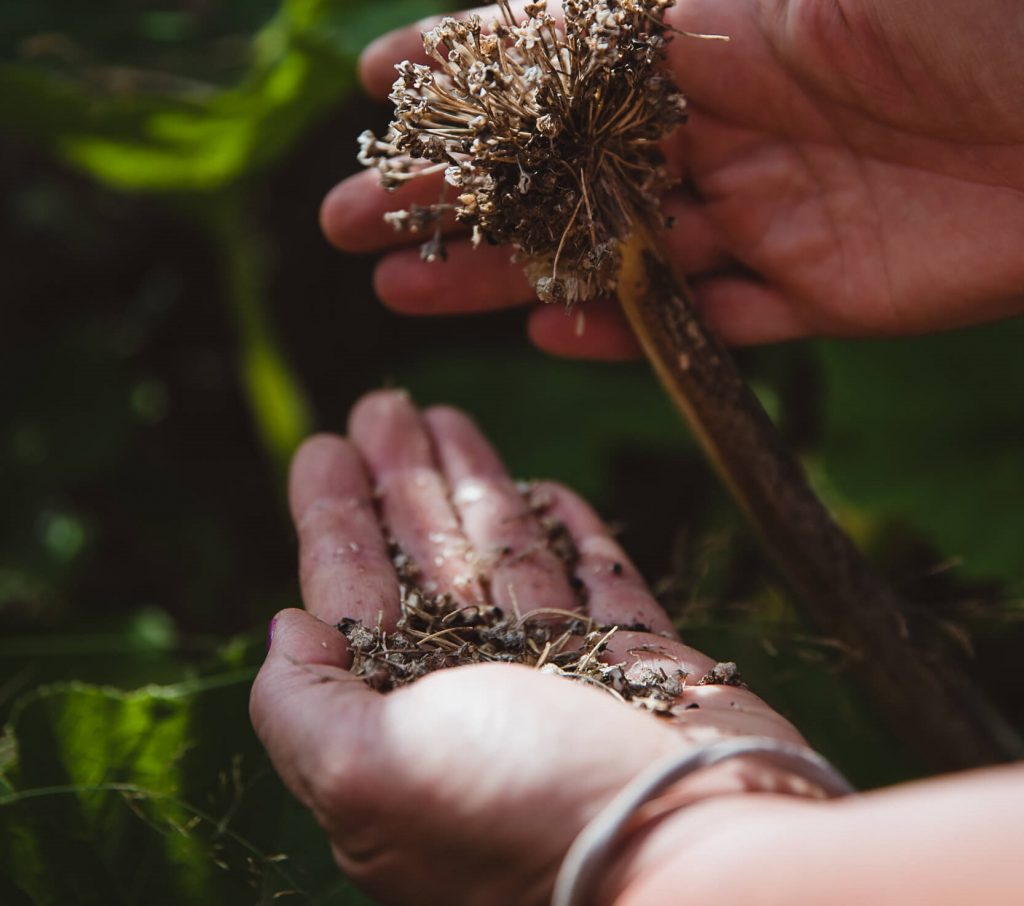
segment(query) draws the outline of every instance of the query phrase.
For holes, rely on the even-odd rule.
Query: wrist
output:
[[[657,765],[630,784],[580,836],[565,859],[553,903],[617,903],[620,896],[663,864],[666,856],[678,857],[680,842],[703,841],[715,827],[706,824],[713,805],[741,817],[752,809],[755,817],[777,803],[783,806],[840,796],[853,792],[846,781],[822,758],[802,747],[753,736],[708,744]]]
[[[835,807],[835,802],[768,793],[732,793],[700,800],[650,823],[626,841],[605,875],[595,897],[595,906],[647,906],[651,903],[677,901],[684,890],[688,906],[710,903],[737,902],[733,895],[757,885],[749,869],[766,861],[775,861],[768,850],[795,837],[796,826]]]
[[[826,760],[803,745],[767,737],[749,736],[717,739],[686,749],[656,764],[632,780],[593,818],[570,846],[555,881],[552,906],[578,906],[593,902],[604,876],[632,834],[653,816],[654,820],[714,795],[730,795],[750,791],[831,798],[849,795],[854,789]],[[663,798],[671,790],[671,799]]]

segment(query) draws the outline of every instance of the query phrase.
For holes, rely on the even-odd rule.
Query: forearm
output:
[[[606,879],[604,903],[623,906],[684,902],[689,906],[732,904],[743,906],[861,906],[904,906],[908,903],[949,906],[1024,902],[1024,866],[1019,859],[1019,836],[1024,824],[1024,769],[1008,767],[919,783],[843,800],[817,802],[777,796],[746,795],[707,801],[675,813],[630,846]]]

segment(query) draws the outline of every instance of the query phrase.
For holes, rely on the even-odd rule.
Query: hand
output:
[[[977,323],[1024,311],[1024,96],[1022,92],[1024,23],[1013,0],[943,4],[872,0],[679,0],[668,20],[681,30],[729,35],[729,43],[679,37],[670,46],[669,66],[691,102],[691,120],[664,146],[668,162],[686,181],[663,202],[675,225],[665,238],[676,269],[690,280],[707,321],[730,344],[755,344],[811,336],[905,335]],[[397,248],[382,259],[375,282],[382,301],[400,311],[423,314],[487,310],[528,303],[533,295],[504,248],[472,249],[464,242],[452,242],[448,265],[423,265],[415,248]],[[345,181],[329,194],[322,209],[322,225],[330,241],[348,251],[378,251],[410,242],[382,222],[383,212],[437,200],[438,183],[425,180],[386,194],[371,171]],[[531,314],[529,332],[536,345],[558,354],[623,359],[637,350],[614,304],[588,303],[584,334],[556,307],[540,307]],[[384,97],[394,77],[392,64],[406,58],[424,61],[418,25],[387,35],[365,51],[362,78],[373,96]]]
[[[543,607],[575,610],[580,607],[564,563],[544,544],[545,532],[485,439],[462,413],[444,408],[418,413],[403,394],[372,394],[358,404],[350,417],[350,439],[316,436],[299,450],[291,470],[290,501],[300,540],[302,593],[309,612],[286,611],[277,617],[268,658],[252,689],[252,722],[283,779],[328,832],[338,863],[348,876],[386,903],[545,903],[566,849],[588,820],[645,766],[695,743],[737,734],[803,741],[791,725],[745,688],[688,684],[666,719],[620,703],[600,690],[518,665],[477,665],[440,671],[382,696],[348,673],[349,651],[334,625],[346,616],[393,628],[399,616],[399,586],[385,540],[390,534],[421,568],[421,578],[469,605],[486,600],[524,613]],[[684,644],[604,525],[582,501],[561,486],[543,485],[551,514],[565,524],[581,556],[573,574],[586,590],[587,614],[600,624],[646,624],[652,633],[620,631],[602,659],[636,669],[646,665],[702,677],[715,662]],[[800,782],[750,761],[737,760],[684,780],[683,798],[757,790],[797,791]]]

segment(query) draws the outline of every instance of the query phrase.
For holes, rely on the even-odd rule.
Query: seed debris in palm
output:
[[[516,663],[600,688],[618,699],[666,715],[683,691],[686,673],[649,667],[627,672],[625,664],[610,664],[601,659],[610,641],[621,628],[636,630],[644,627],[601,626],[580,613],[550,609],[535,610],[524,614],[509,614],[494,605],[462,605],[448,594],[428,592],[414,584],[416,572],[406,555],[396,550],[394,555],[404,582],[401,588],[401,616],[393,633],[346,618],[337,626],[349,643],[353,661],[350,671],[378,691],[387,692],[441,669],[480,663]]]

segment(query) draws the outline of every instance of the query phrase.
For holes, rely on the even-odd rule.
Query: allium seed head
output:
[[[392,189],[417,176],[441,172],[454,199],[387,217],[397,229],[435,232],[424,248],[425,259],[444,258],[439,223],[446,211],[473,229],[474,240],[512,245],[540,299],[571,304],[615,289],[620,246],[638,223],[658,223],[660,194],[670,185],[656,144],[685,119],[685,99],[659,67],[666,44],[665,12],[676,0],[563,0],[565,28],[559,29],[542,1],[525,5],[526,21],[517,22],[507,0],[498,0],[502,18],[486,28],[477,15],[465,21],[447,17],[423,36],[424,47],[437,68],[401,62],[391,95],[396,114],[383,141],[369,132],[361,136],[359,161],[380,171],[383,186]]]

